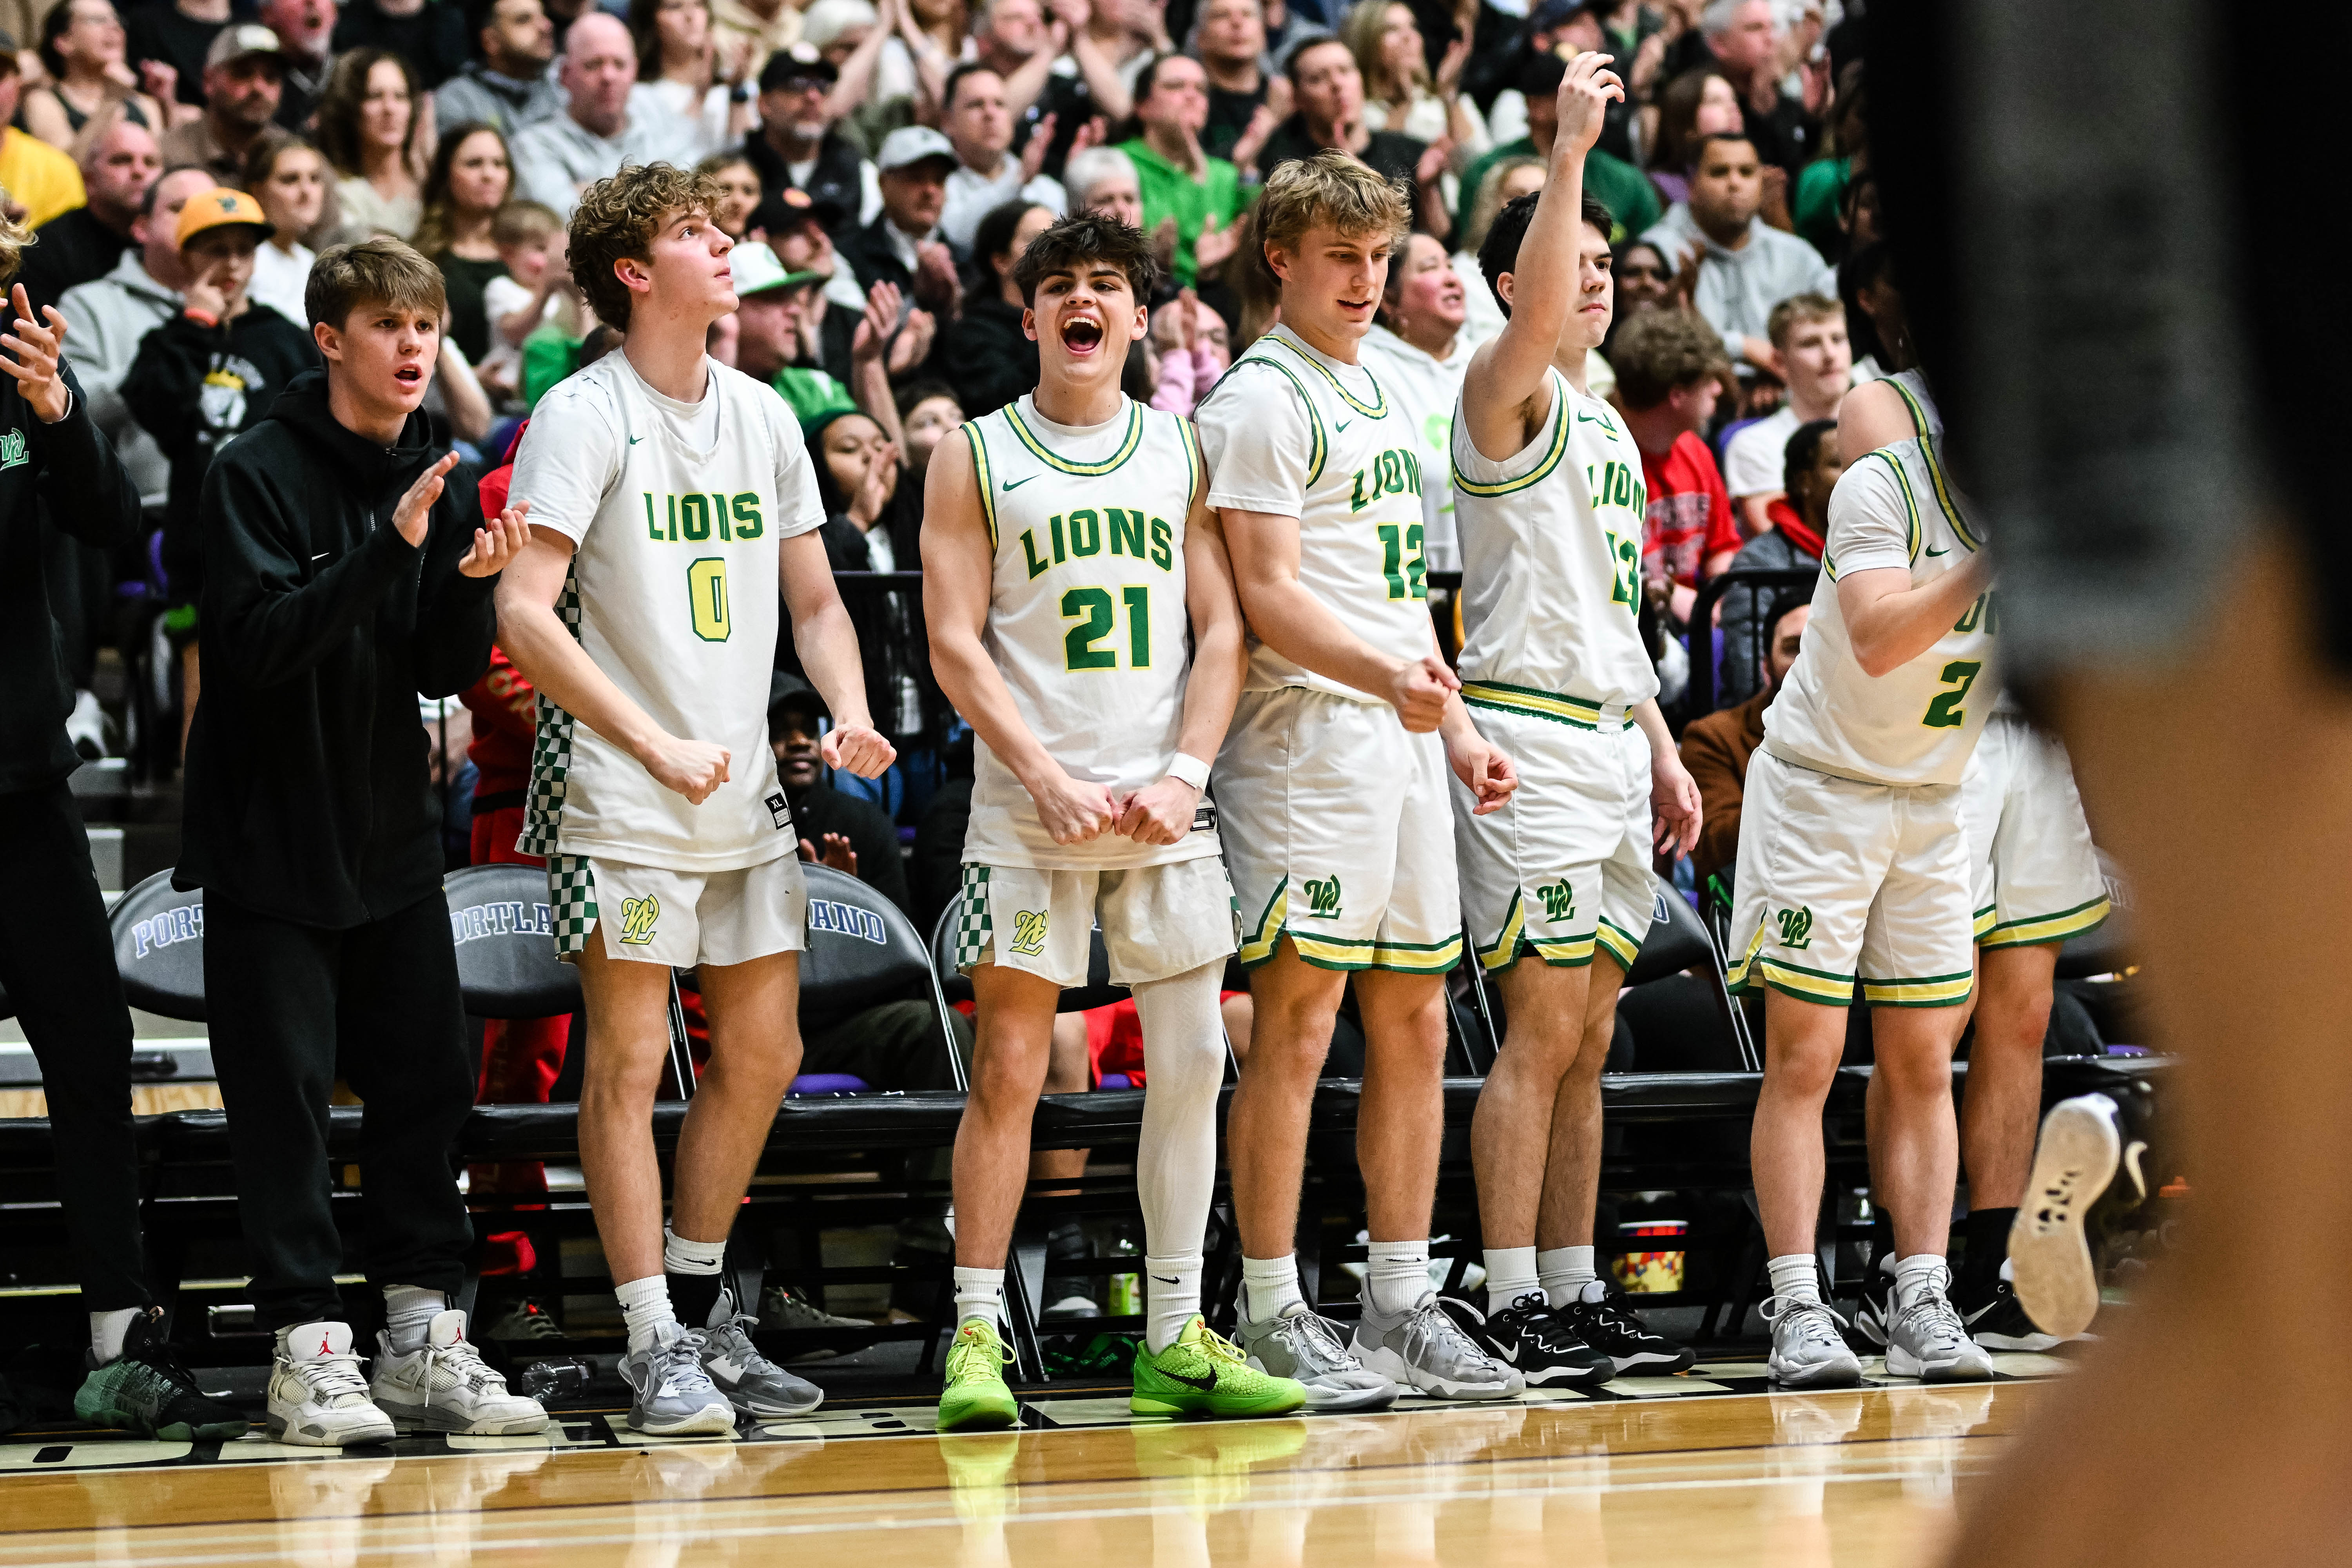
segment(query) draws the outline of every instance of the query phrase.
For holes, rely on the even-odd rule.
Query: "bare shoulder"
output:
[[[1870,452],[1909,437],[1915,433],[1909,413],[1898,391],[1889,380],[1873,380],[1852,388],[1839,403],[1838,433],[1842,459],[1850,466]]]

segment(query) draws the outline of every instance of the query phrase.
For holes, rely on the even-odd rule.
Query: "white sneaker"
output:
[[[1759,1311],[1774,1335],[1767,1367],[1773,1382],[1786,1388],[1853,1387],[1862,1384],[1862,1365],[1838,1330],[1845,1321],[1822,1302],[1775,1295],[1763,1301]]]
[[[467,1319],[464,1311],[453,1309],[435,1314],[425,1347],[404,1354],[394,1349],[388,1334],[382,1334],[371,1390],[375,1405],[402,1428],[470,1435],[522,1435],[544,1430],[549,1417],[537,1401],[509,1392],[501,1374],[488,1366],[466,1335]]]
[[[1937,1383],[1989,1380],[1995,1374],[1990,1352],[1969,1337],[1968,1330],[1946,1295],[1949,1272],[1939,1268],[1935,1280],[1907,1303],[1897,1303],[1892,1316],[1885,1364],[1888,1375]]]
[[[395,1435],[394,1424],[370,1399],[368,1384],[360,1371],[361,1358],[352,1352],[352,1330],[346,1322],[317,1321],[287,1330],[278,1350],[268,1387],[266,1427],[270,1436],[284,1443],[331,1447],[390,1441]]]

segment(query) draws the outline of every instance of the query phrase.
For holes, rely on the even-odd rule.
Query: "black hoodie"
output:
[[[184,849],[173,882],[277,918],[326,929],[347,929],[394,912],[437,889],[444,863],[417,698],[457,694],[486,671],[495,629],[494,578],[465,578],[456,570],[481,521],[475,474],[462,464],[446,476],[423,548],[410,545],[392,524],[394,508],[418,474],[437,459],[423,413],[410,415],[396,447],[382,447],[334,420],[322,370],[296,377],[260,423],[220,448],[205,480],[198,513],[205,571],[200,607],[205,677],[186,765]]]

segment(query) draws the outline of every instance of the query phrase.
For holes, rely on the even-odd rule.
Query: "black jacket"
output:
[[[26,248],[16,281],[23,282],[37,319],[43,306],[58,304],[66,289],[107,276],[131,245],[129,237],[107,228],[83,205],[56,216],[35,231],[36,243]]]
[[[821,781],[790,803],[796,832],[822,860],[825,851],[824,836],[831,833],[845,838],[857,859],[857,878],[911,915],[906,872],[896,829],[887,813],[867,800],[850,795]]]
[[[756,129],[748,135],[740,151],[758,174],[764,196],[751,223],[772,231],[782,227],[787,211],[782,193],[798,187],[816,204],[830,204],[843,216],[832,231],[837,235],[856,226],[863,202],[862,158],[856,147],[836,130],[829,130],[819,142],[814,166],[804,185],[794,181],[790,166]]]
[[[854,584],[843,587],[841,597],[858,639],[866,698],[876,726],[903,750],[929,745],[953,715],[932,674],[919,591],[877,592]],[[887,530],[898,571],[919,572],[921,512],[919,483],[908,474],[880,526]],[[835,510],[819,531],[834,573],[866,573],[874,569],[865,533],[845,514]],[[898,677],[912,677],[922,724],[919,731],[900,728]],[[777,668],[806,679],[787,615],[778,643]]]
[[[205,675],[186,767],[183,855],[173,882],[295,923],[345,930],[401,910],[438,888],[443,862],[417,699],[459,693],[487,670],[495,628],[494,578],[466,578],[456,571],[481,519],[474,473],[461,464],[447,476],[423,548],[410,545],[392,524],[393,508],[419,473],[442,455],[427,443],[425,416],[412,414],[395,447],[385,449],[339,424],[329,412],[325,373],[298,376],[258,426],[224,446],[205,479],[199,513],[206,578],[200,605]]]
[[[43,564],[43,527],[51,524],[87,544],[105,549],[136,537],[142,519],[138,490],[103,432],[93,423],[69,363],[60,369],[74,396],[66,418],[46,426],[11,385],[0,399],[0,795],[42,788],[71,773],[80,761],[62,728],[74,705],[74,688],[63,663]]]
[[[143,337],[121,386],[127,409],[171,462],[162,557],[173,604],[194,604],[200,599],[203,557],[196,529],[204,476],[216,450],[231,437],[258,424],[295,377],[319,364],[310,335],[268,307],[254,305],[229,321],[207,328],[184,314],[174,315]]]
[[[888,216],[887,213],[877,216],[872,224],[846,228],[835,238],[838,254],[849,263],[860,286],[870,292],[876,283],[889,282],[905,293],[911,292],[913,275],[892,245],[887,234]]]
[[[967,418],[976,418],[1011,403],[1037,386],[1040,375],[1038,345],[1023,331],[1023,310],[993,294],[968,295],[963,315],[947,327],[938,355],[946,381],[957,390]]]

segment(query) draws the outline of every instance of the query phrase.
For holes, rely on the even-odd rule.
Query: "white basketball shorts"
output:
[[[1168,978],[1229,958],[1235,949],[1238,916],[1223,861],[1213,856],[1128,868],[1039,868],[965,863],[957,906],[955,963],[961,970],[987,962],[1040,976],[1066,989],[1087,981],[1092,931],[1100,924],[1112,983],[1129,986]]]
[[[2017,716],[1997,711],[1988,721],[1962,790],[1961,810],[1973,872],[1972,901],[1977,942],[1983,949],[2055,943],[2097,928],[2111,913],[2109,892],[2063,744]]]
[[[709,872],[683,871],[558,853],[548,858],[548,875],[559,955],[574,962],[594,931],[602,929],[606,957],[687,967],[706,963],[722,967],[805,947],[805,880],[797,856],[786,854],[752,867]]]

